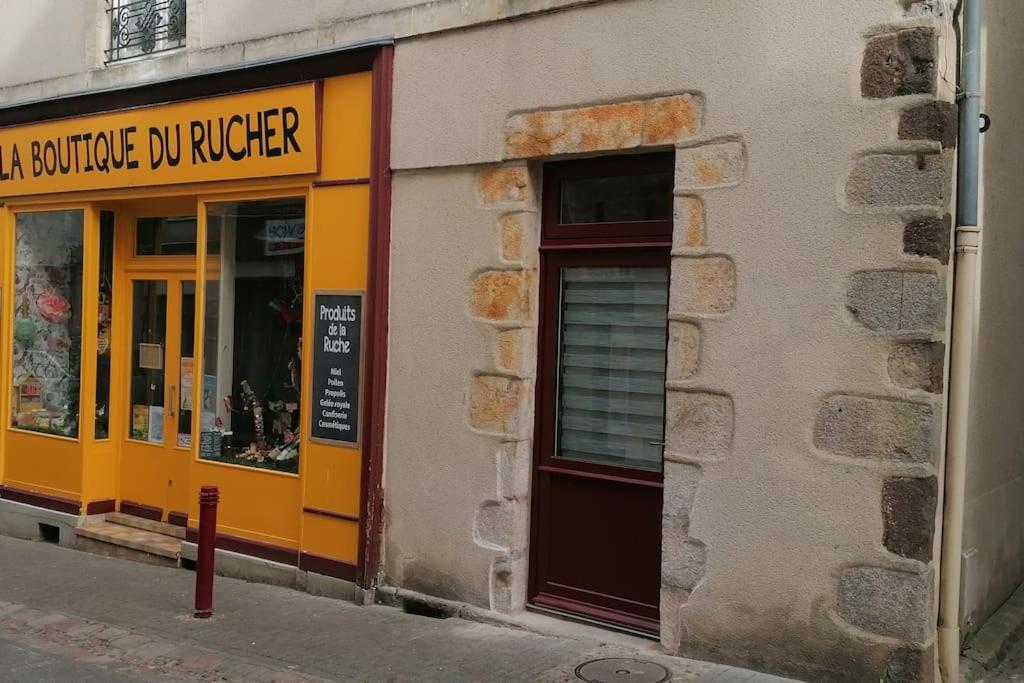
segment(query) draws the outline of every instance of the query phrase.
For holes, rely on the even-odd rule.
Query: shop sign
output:
[[[359,292],[314,292],[314,318],[312,383],[313,391],[312,402],[311,439],[337,445],[359,446],[359,440],[361,347],[363,306],[363,294]]]
[[[0,198],[45,193],[268,177],[318,172],[316,87],[311,83],[226,96],[0,129]]]

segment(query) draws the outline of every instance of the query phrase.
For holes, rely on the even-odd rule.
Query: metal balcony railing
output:
[[[184,46],[186,38],[186,0],[106,0],[110,29],[109,48],[105,50],[106,64],[176,49]]]

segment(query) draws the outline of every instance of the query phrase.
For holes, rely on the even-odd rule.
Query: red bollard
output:
[[[194,618],[203,619],[211,617],[213,613],[213,588],[217,505],[219,501],[219,489],[215,486],[202,486],[199,496],[200,509],[199,520],[199,532],[197,556]]]

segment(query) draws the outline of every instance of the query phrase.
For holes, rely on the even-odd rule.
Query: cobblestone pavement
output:
[[[194,577],[191,572],[96,556],[45,544],[0,538],[0,681],[39,683],[43,681],[241,681],[287,683],[305,681],[538,681],[548,683],[576,681],[575,668],[589,659],[623,656],[655,661],[671,669],[674,681],[770,683],[784,680],[735,668],[658,655],[653,643],[642,652],[593,640],[551,637],[459,619],[432,619],[381,606],[358,606],[287,589],[216,577],[214,617],[200,622],[189,618]]]

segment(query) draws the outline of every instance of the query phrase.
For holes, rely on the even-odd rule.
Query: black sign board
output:
[[[312,374],[312,400],[311,439],[337,445],[341,444],[358,447],[359,440],[361,347],[363,315],[363,292],[314,292]]]

